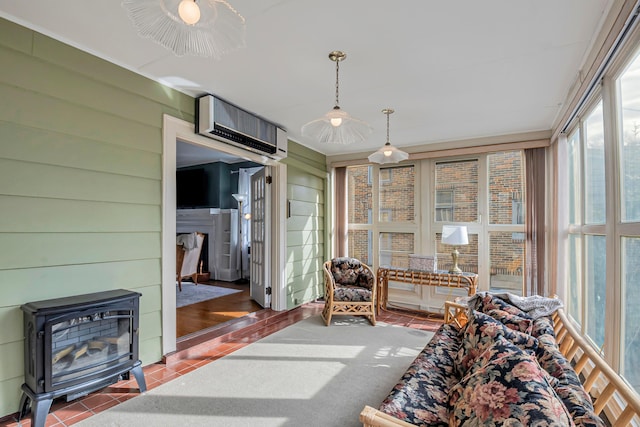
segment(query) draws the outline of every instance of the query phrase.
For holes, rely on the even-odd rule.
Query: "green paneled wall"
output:
[[[162,114],[167,114],[191,122],[194,114],[193,98],[18,25],[0,19],[0,221],[0,315],[0,417],[17,412],[23,378],[23,340],[21,303],[120,288],[141,292],[140,353],[143,364],[157,362],[162,356],[161,274]],[[287,221],[288,271],[287,280],[288,308],[322,296],[322,262],[324,258],[326,171],[325,156],[289,141],[287,198],[291,201],[291,216]]]
[[[322,264],[325,256],[325,195],[327,184],[324,162],[324,157],[299,145],[289,142],[289,158],[285,161],[288,165],[287,199],[288,198],[290,215],[287,221],[287,307],[291,308],[316,299],[323,296],[324,291],[323,286]],[[319,165],[324,169],[316,169]]]
[[[0,388],[0,417],[17,411],[23,379],[23,341],[21,304],[31,301],[122,288],[141,292],[140,351],[143,364],[155,362],[162,357],[161,302],[161,271],[162,117],[164,113],[189,121],[193,121],[194,103],[192,98],[117,66],[0,18],[0,205],[0,247],[4,248],[0,262]]]

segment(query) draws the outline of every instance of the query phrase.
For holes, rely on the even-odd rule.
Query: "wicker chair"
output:
[[[327,326],[329,326],[333,315],[366,316],[372,325],[375,325],[376,277],[371,268],[357,259],[348,257],[340,257],[324,263],[325,303],[322,316]]]

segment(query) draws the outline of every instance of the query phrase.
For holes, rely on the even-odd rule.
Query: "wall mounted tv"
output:
[[[199,168],[195,169],[176,170],[177,207],[181,208],[207,207],[208,203],[208,179],[207,174],[204,168]]]

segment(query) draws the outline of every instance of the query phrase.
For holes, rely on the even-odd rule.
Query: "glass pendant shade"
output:
[[[383,164],[390,163],[397,163],[404,160],[408,159],[409,155],[405,152],[395,147],[387,142],[384,146],[374,153],[368,156],[369,161],[373,163]]]
[[[393,113],[393,109],[388,108],[381,111],[387,115],[387,140],[384,146],[372,154],[368,156],[368,160],[373,163],[383,164],[392,163],[396,163],[408,159],[409,154],[391,145],[389,139],[389,115]]]
[[[339,62],[346,58],[346,54],[340,51],[334,51],[329,54],[329,59],[336,62],[336,88],[335,105],[333,109],[320,118],[312,121],[304,125],[301,130],[302,135],[323,143],[348,144],[356,142],[363,142],[373,129],[365,122],[355,118],[339,107]]]
[[[172,51],[178,56],[188,55],[219,58],[224,54],[245,46],[245,20],[230,4],[223,0],[123,0],[122,4],[140,35],[151,39]]]
[[[320,118],[312,121],[306,124],[302,127],[302,135],[323,143],[349,144],[355,142],[361,142],[365,140],[371,129],[367,123],[352,117],[346,112],[337,107],[333,109]]]

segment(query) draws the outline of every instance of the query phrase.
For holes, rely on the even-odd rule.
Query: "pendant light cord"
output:
[[[387,139],[386,143],[389,144],[390,144],[390,135],[389,130],[390,124],[389,126],[390,120],[390,116],[391,112],[389,111],[386,112],[387,118]]]
[[[336,76],[335,95],[335,104],[334,108],[339,108],[339,60],[336,60]]]

